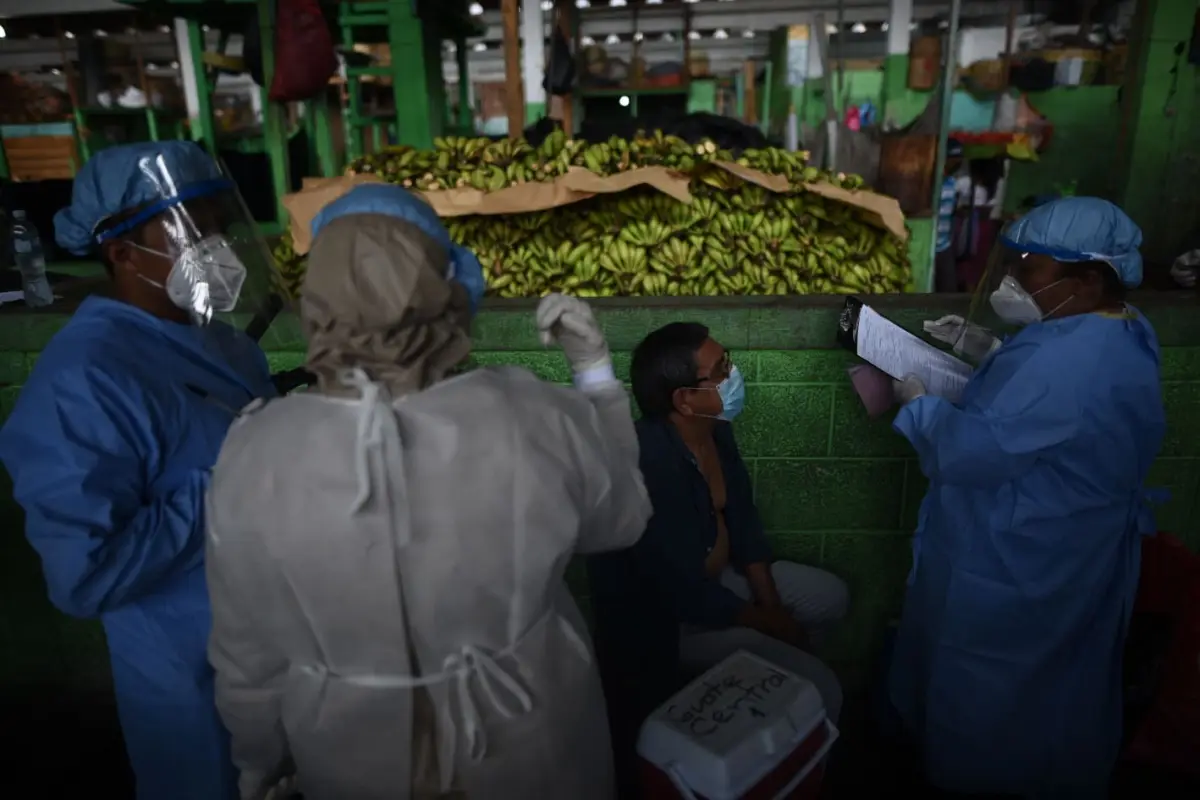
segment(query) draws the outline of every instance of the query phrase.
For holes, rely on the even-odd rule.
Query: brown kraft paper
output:
[[[413,193],[423,197],[442,218],[472,215],[509,215],[549,210],[589,199],[598,195],[619,193],[638,186],[649,186],[684,203],[691,203],[690,176],[665,167],[655,166],[635,169],[609,176],[599,176],[581,167],[572,167],[566,174],[551,181],[525,183],[490,192],[467,188]],[[383,182],[376,174],[359,175],[334,178],[305,178],[300,192],[285,195],[283,203],[289,214],[294,253],[304,255],[311,245],[310,222],[322,208],[360,184]],[[827,183],[805,183],[802,188],[830,200],[865,211],[870,221],[904,241],[909,237],[897,199],[864,190],[849,190]],[[743,180],[775,193],[790,193],[794,188],[785,177],[765,173],[731,162],[713,162],[716,166]]]

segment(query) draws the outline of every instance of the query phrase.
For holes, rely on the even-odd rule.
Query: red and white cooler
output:
[[[705,673],[657,710],[643,723],[638,742],[644,800],[815,800],[819,795],[826,757],[838,736],[837,728],[827,719],[821,695],[812,683],[747,652],[739,651]]]

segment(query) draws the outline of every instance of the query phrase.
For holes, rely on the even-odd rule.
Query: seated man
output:
[[[612,705],[620,704],[639,721],[678,686],[678,673],[695,676],[742,648],[813,682],[822,695],[830,719],[836,721],[843,701],[838,679],[826,665],[806,651],[826,626],[844,617],[849,597],[843,581],[819,568],[774,561],[753,501],[749,475],[736,447],[730,423],[744,403],[742,377],[723,348],[700,323],[672,323],[650,334],[634,351],[632,366],[633,393],[644,417],[638,422],[641,468],[655,512],[642,539],[630,550],[593,557],[589,562],[597,646]],[[631,736],[636,722],[619,723],[620,712],[613,710],[614,733],[625,727]]]

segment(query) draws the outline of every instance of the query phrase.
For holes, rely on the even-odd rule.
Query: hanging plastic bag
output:
[[[276,0],[276,56],[274,73],[269,92],[270,101],[287,102],[307,100],[321,93],[337,70],[338,61],[329,29],[317,0]]]

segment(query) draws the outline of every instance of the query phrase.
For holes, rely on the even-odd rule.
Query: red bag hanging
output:
[[[269,99],[276,102],[302,101],[320,94],[338,69],[338,62],[331,35],[317,0],[277,0],[275,49],[275,69],[269,92]]]
[[[1143,542],[1143,567],[1135,613],[1159,615],[1171,619],[1171,633],[1162,664],[1161,676],[1149,711],[1140,722],[1124,756],[1131,761],[1169,768],[1200,776],[1200,557],[1190,552],[1180,540],[1167,534],[1159,533]]]

